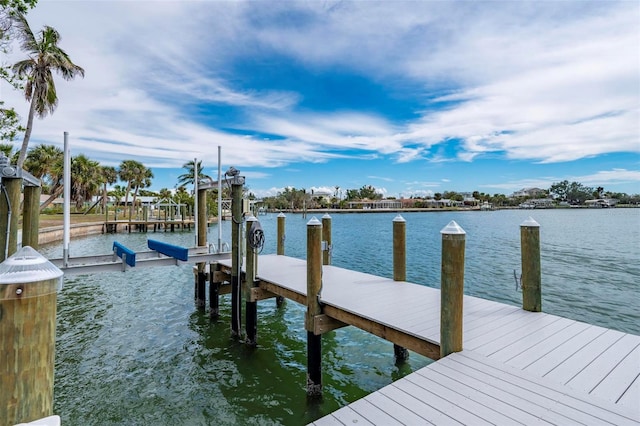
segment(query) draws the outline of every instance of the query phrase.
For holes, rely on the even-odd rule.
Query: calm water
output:
[[[221,319],[214,323],[193,308],[193,274],[189,265],[67,278],[58,300],[58,318],[55,391],[55,411],[66,425],[165,425],[305,424],[428,364],[428,359],[412,353],[407,364],[395,366],[392,345],[349,326],[323,336],[324,401],[308,404],[305,395],[306,365],[306,333],[303,326],[304,308],[290,301],[281,309],[277,309],[273,300],[259,302],[258,347],[253,349],[229,337],[229,296],[221,299]],[[407,213],[408,280],[428,286],[439,287],[441,229],[453,219],[467,231],[465,293],[519,306],[522,294],[516,290],[512,270],[520,271],[519,226],[530,214],[540,223],[543,279],[543,311],[640,335],[639,295],[640,277],[640,209]],[[333,265],[392,277],[391,239],[393,214],[333,214]],[[147,237],[186,246],[193,246],[194,233],[152,233],[96,236],[70,242],[71,256],[108,253],[115,239],[136,250],[145,250]],[[286,255],[305,258],[306,221],[299,215],[287,215]],[[259,217],[266,234],[265,254],[276,251],[276,215]],[[61,245],[46,246],[40,251],[50,257],[61,257]],[[223,222],[224,240],[230,241],[230,222]],[[209,241],[217,241],[217,227],[209,228]]]

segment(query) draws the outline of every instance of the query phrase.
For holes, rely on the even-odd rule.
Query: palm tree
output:
[[[145,167],[141,163],[134,160],[123,160],[118,169],[118,176],[123,182],[127,182],[127,185],[125,193],[125,209],[128,204],[129,194],[133,185],[133,182]]]
[[[72,176],[71,185],[71,198],[75,200],[77,210],[81,209],[85,202],[90,200],[99,188],[99,174],[100,166],[98,162],[90,159],[82,154],[72,158],[71,165],[71,172]]]
[[[135,206],[138,193],[141,188],[147,188],[151,186],[151,180],[154,176],[151,170],[147,168],[143,166],[136,178],[131,182],[134,187],[134,193],[132,202],[132,206]],[[129,219],[131,219],[131,208],[129,211]]]
[[[29,150],[24,164],[24,168],[37,178],[43,180],[48,184],[52,180],[51,171],[56,168],[56,163],[63,160],[64,154],[61,149],[53,145],[43,145],[41,144]]]
[[[186,169],[186,173],[182,174],[183,175],[178,176],[178,183],[180,186],[188,184],[194,184],[194,159],[182,165],[182,167]],[[203,173],[202,161],[198,161],[197,166],[198,175],[199,181],[206,178],[211,179],[211,177]]]
[[[66,80],[71,80],[78,75],[84,77],[84,69],[73,63],[65,51],[58,46],[61,36],[53,27],[46,26],[40,31],[38,39],[32,32],[24,15],[18,12],[15,16],[16,27],[21,41],[21,48],[28,54],[29,58],[18,62],[12,68],[18,78],[27,78],[24,90],[26,100],[30,102],[30,106],[25,133],[17,163],[17,167],[22,167],[26,157],[29,140],[32,132],[34,115],[43,118],[55,111],[58,101],[52,70],[56,71]]]
[[[106,210],[108,197],[107,185],[114,184],[118,179],[118,174],[117,170],[113,167],[109,166],[102,166],[100,170],[100,179],[103,184],[103,191],[102,202],[103,212],[107,211]]]

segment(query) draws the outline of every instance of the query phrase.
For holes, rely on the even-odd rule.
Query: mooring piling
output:
[[[406,221],[399,213],[393,220],[393,277],[394,281],[406,281]],[[409,353],[407,349],[394,343],[394,355],[397,363],[407,360],[409,357]]]
[[[322,218],[322,247],[323,265],[331,265],[332,245],[332,228],[331,230],[332,218],[327,212]]]
[[[22,234],[22,246],[29,246],[36,250],[39,248],[39,243],[38,239],[39,235],[39,212],[41,188],[40,186],[25,185],[24,190],[23,215]]]
[[[541,292],[541,274],[540,251],[540,225],[532,218],[530,217],[520,225],[521,243],[522,290],[523,304],[523,309],[528,311],[537,312],[541,312],[541,305],[542,301]]]
[[[245,301],[246,319],[245,323],[246,333],[246,342],[254,347],[257,343],[257,302],[252,297],[252,288],[256,286],[257,252],[256,248],[252,241],[254,237],[255,229],[255,225],[259,223],[255,216],[251,215],[246,218],[246,253],[245,276],[243,290]]]
[[[4,352],[0,359],[0,374],[2,381],[0,388],[0,423],[13,425],[19,423],[34,421],[53,414],[53,396],[56,318],[56,294],[62,285],[62,272],[30,246],[25,246],[0,264],[0,346]]]
[[[463,351],[463,308],[465,243],[466,233],[455,221],[451,221],[448,225],[441,230],[442,240],[441,281],[441,310],[440,333],[440,348],[441,358],[455,352]]]
[[[313,217],[307,224],[307,310],[305,320],[305,327],[307,331],[307,395],[310,397],[321,397],[322,391],[321,356],[322,352],[321,347],[321,334],[316,335],[314,332],[315,328],[315,319],[322,311],[319,301],[322,282],[322,223]]]
[[[281,212],[277,217],[277,255],[285,255],[285,224],[286,218],[285,214]],[[285,298],[281,296],[276,296],[276,303],[277,307],[281,307],[285,303]]]
[[[239,337],[241,328],[241,274],[242,252],[241,242],[242,234],[243,214],[242,191],[244,180],[241,176],[234,175],[231,183],[232,195],[232,270],[231,283],[232,287],[231,302],[231,334],[235,337]]]
[[[206,219],[207,215],[206,198],[206,189],[199,189],[196,184],[197,192],[197,217],[196,242],[198,247],[207,247],[207,236]],[[206,284],[207,278],[206,263],[201,262],[196,264],[197,272],[195,295],[195,299],[196,307],[200,310],[204,310],[206,306]],[[197,161],[193,164],[197,165]]]
[[[285,222],[286,218],[285,214],[281,212],[277,217],[277,255],[285,255]]]

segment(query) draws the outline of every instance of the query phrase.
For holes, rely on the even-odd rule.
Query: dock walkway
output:
[[[316,425],[349,424],[526,424],[539,423],[562,424],[640,424],[640,337],[544,313],[529,312],[517,307],[464,295],[463,314],[464,350],[441,359],[315,422]],[[323,267],[321,300],[324,315],[357,327],[434,359],[439,359],[440,319],[440,291],[426,286],[393,280],[328,265]],[[262,290],[306,304],[306,261],[285,256],[265,255],[258,258],[257,279]],[[231,269],[231,261],[220,261],[223,271]]]

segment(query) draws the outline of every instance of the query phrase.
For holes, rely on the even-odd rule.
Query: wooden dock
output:
[[[326,320],[324,329],[317,330],[318,334],[342,325],[352,325],[437,361],[315,422],[316,425],[367,424],[560,424],[640,424],[640,337],[544,313],[526,311],[522,308],[464,295],[463,312],[463,350],[440,359],[440,290],[385,278],[324,264],[322,268],[322,288],[320,300]],[[256,299],[278,295],[306,305],[307,269],[306,261],[280,255],[265,255],[258,258]],[[230,275],[231,259],[217,263],[221,273]]]

